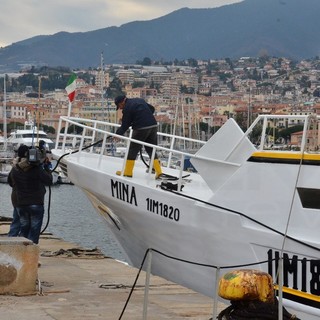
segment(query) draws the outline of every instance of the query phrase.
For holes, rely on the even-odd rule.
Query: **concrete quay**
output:
[[[138,270],[118,261],[104,256],[95,250],[83,249],[76,245],[56,238],[50,234],[43,234],[39,241],[41,266],[38,270],[38,280],[37,291],[32,294],[0,295],[0,311],[1,319],[8,320],[59,320],[102,319],[119,320],[137,274]],[[199,320],[208,320],[212,317],[213,309],[213,300],[209,298],[156,276],[151,276],[149,290],[147,314],[146,318],[150,320],[169,319],[178,320],[182,319]],[[121,319],[128,320],[143,319],[145,272],[141,272],[139,279]],[[0,234],[6,234],[9,225],[2,224],[0,228]],[[226,307],[228,302],[226,304],[218,303],[218,313]]]

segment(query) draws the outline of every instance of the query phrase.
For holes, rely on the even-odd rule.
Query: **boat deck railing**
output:
[[[180,170],[180,181],[183,174],[185,159],[190,159],[195,158],[205,160],[214,163],[222,163],[226,165],[239,167],[239,164],[226,161],[228,157],[224,160],[220,160],[196,155],[195,153],[185,149],[185,147],[196,146],[198,149],[207,142],[190,138],[164,133],[158,133],[160,141],[166,141],[166,147],[160,143],[156,146],[147,143],[132,139],[132,130],[130,129],[127,136],[122,136],[115,133],[117,129],[120,125],[103,121],[72,117],[60,117],[58,132],[55,149],[61,149],[64,154],[79,148],[79,157],[82,152],[99,153],[101,160],[103,155],[116,155],[106,151],[110,148],[110,142],[117,145],[121,144],[125,146],[124,159],[127,159],[128,152],[130,143],[132,142],[150,147],[153,151],[150,163],[153,163],[156,151],[160,159],[163,155],[167,161],[165,167],[173,167],[176,163],[176,168]],[[303,124],[303,129],[295,149],[272,150],[278,152],[291,152],[302,153],[311,151],[317,153],[319,140],[318,135],[318,122],[320,117],[316,116],[300,115],[293,116],[287,115],[262,115],[257,117],[233,149],[234,150],[241,145],[243,139],[247,138],[250,139],[253,132],[258,130],[259,142],[254,142],[258,151],[270,150],[268,138],[270,141],[270,133],[277,124],[281,123],[281,126],[287,127],[293,123]],[[81,150],[88,145],[95,143],[100,140],[99,145],[92,146],[84,151]],[[149,172],[151,173],[152,169],[150,165]],[[69,147],[72,143],[72,148]]]
[[[320,128],[319,124],[320,116],[312,114],[306,115],[260,115],[255,119],[246,132],[244,136],[249,138],[255,130],[255,134],[257,135],[257,131],[260,133],[258,141],[255,142],[258,151],[270,150],[275,151],[281,151],[286,152],[291,151],[299,153],[309,152],[314,153],[318,153],[320,150],[319,143],[320,145],[320,139],[319,132]],[[279,144],[276,143],[276,135],[275,133],[276,129],[287,129],[298,125],[304,126],[303,127],[302,131],[296,133],[296,140],[294,141],[288,137],[287,138],[290,142]]]
[[[160,145],[154,145],[132,139],[132,131],[130,128],[128,136],[122,136],[115,133],[117,129],[120,125],[103,121],[71,117],[61,117],[59,123],[58,133],[55,146],[55,149],[60,149],[64,153],[68,153],[74,150],[79,150],[78,155],[80,157],[82,152],[99,153],[101,159],[105,154],[111,141],[126,146],[126,150],[123,158],[127,159],[130,143],[133,142],[152,148],[152,156],[149,163],[153,163],[156,151],[160,159],[161,155],[166,156],[167,162],[164,167],[175,167],[174,165],[178,163],[176,167],[180,171],[179,178],[179,183],[181,183],[183,174],[185,159],[197,158],[213,162],[223,163],[235,166],[240,166],[230,162],[199,156],[191,152],[184,150],[180,150],[175,147],[178,143],[178,146],[197,145],[198,149],[207,142],[190,138],[163,133],[157,133],[161,139],[166,139],[168,147]],[[98,146],[92,146],[84,151],[82,151],[85,146],[92,144],[98,141],[101,141]],[[73,147],[70,149],[70,141],[73,141]],[[152,165],[149,168],[150,175],[152,171]],[[69,133],[71,127],[74,132]]]

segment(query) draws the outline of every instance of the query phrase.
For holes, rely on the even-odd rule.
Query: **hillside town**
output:
[[[129,98],[143,98],[155,107],[160,131],[171,133],[174,127],[180,135],[206,140],[231,117],[245,130],[259,114],[293,114],[318,114],[320,110],[320,60],[316,58],[297,62],[286,58],[272,58],[265,56],[259,58],[243,57],[234,61],[227,59],[203,61],[191,59],[187,61],[168,64],[152,63],[147,57],[139,64],[101,65],[95,69],[85,70],[74,70],[75,75],[86,72],[90,75],[90,84],[79,76],[76,81],[76,96],[71,108],[71,116],[116,122],[120,120],[121,114],[116,112],[114,101],[115,94],[123,93]],[[30,114],[42,126],[54,128],[53,133],[58,130],[59,118],[68,114],[68,98],[65,89],[58,89],[47,92],[41,91],[41,82],[39,76],[39,88],[27,86],[23,92],[6,92],[6,97],[2,92],[0,110],[0,127],[4,120],[4,102],[6,106],[6,120],[8,124],[23,124]],[[20,74],[6,74],[6,81],[21,76]],[[119,88],[114,88],[116,83]],[[32,92],[36,94],[27,95]]]

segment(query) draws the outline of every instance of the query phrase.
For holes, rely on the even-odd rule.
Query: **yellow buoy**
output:
[[[219,284],[219,296],[225,299],[233,301],[242,300],[259,300],[263,302],[272,303],[274,300],[274,295],[273,282],[272,278],[268,273],[262,272],[258,270],[249,270],[244,269],[240,270],[235,270],[227,273],[220,279]]]

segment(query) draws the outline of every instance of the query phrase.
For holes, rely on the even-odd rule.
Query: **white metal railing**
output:
[[[109,123],[95,120],[78,118],[73,118],[61,117],[59,123],[57,138],[55,146],[55,149],[62,149],[62,151],[65,151],[67,145],[73,138],[79,139],[81,148],[83,146],[85,141],[93,143],[97,138],[100,133],[100,139],[106,137],[106,139],[109,137],[117,138],[117,140],[121,140],[127,143],[131,141],[133,142],[163,151],[169,152],[173,152],[179,154],[187,156],[192,156],[191,153],[181,151],[174,149],[174,145],[177,140],[192,142],[201,145],[205,144],[205,141],[201,141],[194,139],[172,135],[164,133],[158,133],[159,136],[165,137],[171,140],[170,144],[170,148],[166,147],[152,145],[138,140],[132,139],[130,132],[128,137],[118,135],[106,129],[101,129],[97,126],[100,125],[106,128],[114,128],[114,132],[120,125],[113,123]],[[63,122],[69,125],[64,126],[69,128],[71,124],[72,125],[82,128],[82,134],[69,133],[65,130],[61,132]],[[63,143],[60,145],[61,141]],[[91,147],[91,152],[93,150]]]
[[[180,161],[180,166],[178,166],[180,170],[180,177],[179,182],[181,185],[185,158],[195,158],[217,163],[226,164],[239,167],[239,165],[234,163],[201,156],[191,153],[174,149],[174,146],[177,141],[196,143],[201,146],[207,142],[194,139],[163,133],[159,133],[157,134],[170,140],[170,147],[165,147],[158,145],[154,145],[131,138],[132,130],[129,131],[129,136],[122,136],[112,132],[116,130],[120,125],[113,123],[81,118],[69,117],[60,117],[58,131],[55,147],[55,149],[61,149],[64,154],[73,151],[67,146],[70,144],[70,140],[77,139],[77,149],[79,149],[78,157],[80,157],[82,150],[85,145],[91,144],[101,139],[100,156],[100,162],[106,148],[106,145],[109,138],[115,138],[115,140],[124,142],[127,146],[124,158],[126,160],[128,152],[128,147],[131,141],[153,149],[152,154],[151,162],[152,164],[156,152],[161,152],[168,157],[167,167],[172,166],[172,157],[177,157],[177,161]],[[68,128],[73,125],[81,129],[82,133],[68,133],[66,128]],[[94,147],[91,147],[84,152],[97,153]],[[151,174],[152,168],[150,165],[149,171]]]
[[[159,137],[166,139],[168,147],[157,145],[157,146],[136,140],[131,138],[132,130],[129,131],[129,136],[121,136],[114,133],[120,125],[118,124],[89,119],[70,117],[61,117],[60,119],[55,149],[60,149],[64,152],[70,150],[68,146],[71,140],[76,140],[80,155],[84,146],[95,142],[101,139],[100,154],[100,161],[105,152],[108,140],[114,138],[118,141],[122,141],[126,146],[125,161],[128,153],[128,147],[131,141],[153,149],[152,155],[151,164],[153,160],[156,152],[164,154],[167,160],[167,167],[171,167],[173,156],[180,162],[180,177],[182,177],[182,173],[185,158],[194,158],[206,160],[212,162],[234,166],[239,166],[239,164],[229,162],[230,156],[240,147],[243,140],[249,138],[254,128],[261,123],[261,127],[260,142],[257,148],[259,150],[266,150],[267,130],[271,128],[267,126],[269,121],[289,121],[298,120],[304,123],[300,153],[304,152],[305,144],[308,137],[308,131],[311,121],[315,119],[318,121],[320,117],[302,116],[292,116],[262,115],[257,117],[229,154],[224,160],[220,160],[201,156],[175,148],[176,143],[185,145],[185,142],[196,144],[201,146],[207,142],[165,133],[158,133]],[[81,133],[68,133],[68,129],[72,126],[80,129]],[[84,152],[98,153],[94,146]],[[150,165],[150,173],[152,169]]]
[[[57,135],[56,145],[55,149],[62,149],[62,151],[65,151],[66,142],[68,138],[78,138],[80,141],[80,150],[84,145],[84,143],[88,141],[92,143],[94,142],[94,138],[99,135],[96,134],[98,133],[102,135],[102,140],[106,140],[110,137],[116,138],[118,140],[122,140],[126,142],[134,142],[143,146],[147,146],[157,150],[176,154],[181,156],[206,160],[221,163],[228,163],[228,162],[210,158],[196,155],[191,153],[178,150],[171,147],[172,143],[169,148],[151,144],[137,140],[131,138],[131,134],[129,132],[129,137],[124,136],[101,129],[97,128],[96,124],[100,124],[106,127],[112,127],[117,128],[121,125],[106,122],[79,118],[75,118],[61,117],[59,124],[59,132]],[[81,134],[69,133],[65,132],[61,133],[62,120],[69,124],[77,126],[82,128],[83,130]],[[174,141],[179,140],[196,142],[200,144],[205,144],[205,142],[203,141],[187,138],[181,136],[177,136],[166,134],[161,133],[161,134],[170,138]],[[59,148],[59,142],[62,137],[62,144]],[[88,122],[89,123],[93,123],[93,127],[88,126]],[[86,133],[87,131],[92,133],[92,135]],[[102,148],[106,147],[102,144]],[[82,122],[86,122],[87,124],[81,123]],[[132,131],[130,128],[130,132]],[[91,150],[92,153],[92,147]]]
[[[257,148],[261,151],[266,149],[268,144],[267,140],[268,136],[267,131],[276,128],[276,122],[279,121],[284,122],[286,127],[288,128],[298,124],[303,125],[302,135],[298,145],[295,146],[297,151],[301,153],[306,152],[306,147],[308,143],[309,132],[312,125],[312,122],[316,122],[316,126],[318,129],[319,125],[320,116],[314,115],[259,115],[253,122],[246,132],[244,137],[249,137],[253,130],[260,123],[262,123],[260,142]],[[319,136],[316,140],[320,142]],[[289,151],[288,150],[281,150],[283,151]],[[293,121],[297,121],[296,123]]]

